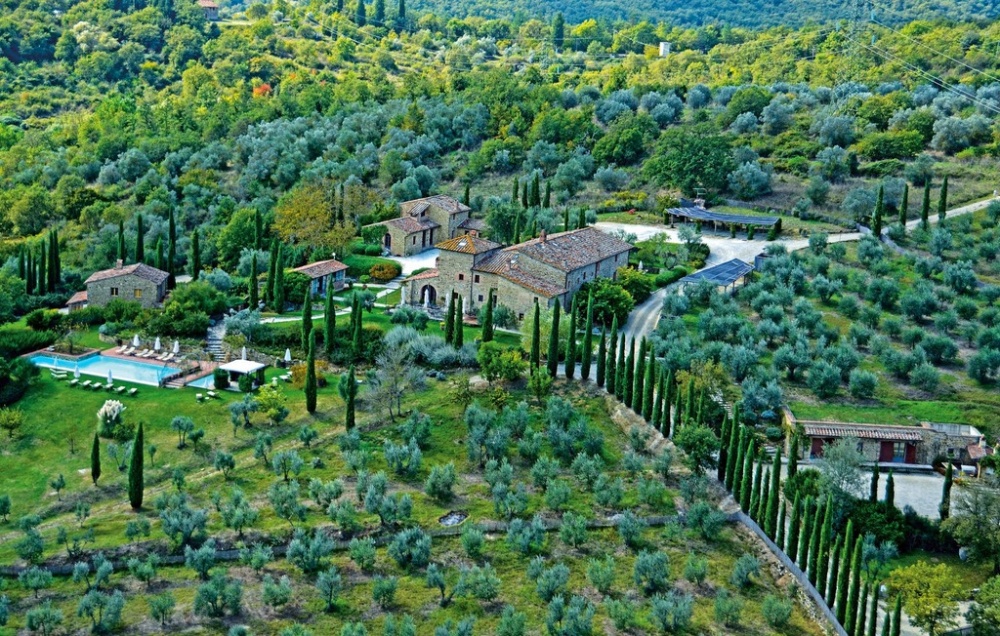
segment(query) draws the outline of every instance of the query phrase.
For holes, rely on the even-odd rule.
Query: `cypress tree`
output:
[[[91,474],[94,485],[96,485],[101,475],[101,467],[100,444],[99,435],[95,431],[91,453]]]
[[[737,458],[731,471],[730,484],[729,489],[734,498],[738,500],[742,489],[742,483],[743,467],[745,463],[746,452],[748,447],[747,432],[744,427],[739,426],[739,436],[737,452]]]
[[[882,229],[884,210],[884,186],[880,186],[878,192],[874,211],[872,217],[872,234],[877,238],[881,235]]]
[[[134,440],[133,447],[128,470],[128,484],[127,489],[129,501],[133,510],[139,510],[142,506],[143,501],[144,477],[143,473],[144,469],[144,456],[145,452],[143,424],[144,423],[140,422]]]
[[[879,463],[876,461],[874,464],[870,485],[869,502],[876,502],[878,498],[880,471]]]
[[[454,340],[455,306],[455,300],[456,296],[454,292],[450,294],[448,307],[447,308],[446,319],[444,331],[446,344],[453,344]]]
[[[748,435],[748,448],[746,452],[741,482],[740,501],[741,507],[748,515],[751,509],[751,505],[753,488],[753,474],[755,462],[755,449]]]
[[[384,26],[385,20],[385,0],[375,0],[374,5],[374,24],[377,26]]]
[[[944,484],[943,483],[942,498],[939,507],[939,517],[943,521],[949,518],[950,514],[951,493],[953,482],[953,474],[954,466],[950,459],[947,466]]]
[[[592,291],[588,296],[586,311],[585,329],[583,337],[582,347],[580,352],[581,368],[580,378],[585,382],[589,380],[593,353],[593,295]]]
[[[607,349],[607,360],[605,364],[605,386],[608,394],[616,394],[617,364],[617,354],[619,346],[618,321],[616,315],[613,318],[609,345]]]
[[[868,613],[867,636],[877,636],[877,628],[879,589],[877,585],[873,584],[871,588],[870,605]]]
[[[568,380],[572,380],[575,374],[576,360],[576,349],[578,302],[578,294],[575,293],[569,314],[568,335],[564,367],[565,371],[565,375]]]
[[[699,393],[698,404],[697,408],[696,421],[699,424],[704,424],[705,408],[705,403],[706,393],[703,388]]]
[[[685,398],[685,418],[683,424],[686,425],[690,423],[694,416],[694,379],[693,376],[689,378]]]
[[[901,626],[901,596],[897,595],[893,609],[892,618],[892,625],[891,636],[900,636]]]
[[[630,341],[629,355],[626,359],[624,372],[623,403],[631,408],[634,391],[636,363],[635,341],[633,337]]]
[[[790,445],[790,450],[787,465],[787,479],[794,477],[797,472],[797,465],[800,451],[799,446],[799,440],[798,435],[793,434]]]
[[[653,404],[653,410],[651,414],[651,421],[654,427],[664,434],[664,428],[663,407],[664,403],[663,398],[666,374],[662,367],[657,374],[657,384],[655,396]]]
[[[557,52],[562,49],[564,42],[565,21],[561,12],[558,12],[553,20],[552,31],[552,40],[553,46]]]
[[[532,180],[530,198],[530,205],[535,207],[540,206],[541,200],[539,184],[539,173],[535,172]]]
[[[780,549],[784,550],[785,538],[786,512],[786,506],[784,500],[783,495],[779,493],[777,506],[778,510],[778,514],[775,537],[775,543]]]
[[[317,381],[315,363],[315,333],[311,328],[308,334],[305,384],[304,388],[306,401],[306,408],[308,413],[315,413],[317,406]]]
[[[552,325],[550,333],[549,344],[547,355],[547,362],[548,372],[551,378],[555,378],[558,370],[559,346],[559,335],[560,303],[558,297],[554,304],[553,310]]]
[[[271,241],[269,257],[269,265],[268,274],[265,287],[265,302],[269,307],[273,306],[276,275],[279,252],[279,246],[276,238]]]
[[[251,261],[251,274],[249,284],[249,309],[253,311],[257,309],[259,305],[259,288],[258,290],[259,284],[257,270],[257,253],[254,251]]]
[[[332,288],[333,282],[333,274],[329,276],[325,301],[324,320],[324,343],[326,355],[328,359],[332,358],[335,345],[336,317],[336,305],[334,301],[334,296]]]
[[[303,304],[302,317],[300,328],[301,343],[303,351],[308,351],[309,345],[309,339],[313,329],[312,314],[312,300],[311,289],[307,290]]]
[[[619,340],[618,349],[615,366],[615,385],[614,390],[616,399],[623,400],[625,389],[625,367],[626,363],[625,342],[624,334]]]
[[[810,582],[815,586],[817,580],[819,569],[818,565],[821,555],[821,539],[823,520],[823,511],[825,506],[822,502],[817,500],[811,524],[809,542],[808,560],[805,564]]]
[[[907,220],[908,212],[909,184],[905,184],[902,199],[899,208],[899,222],[905,236],[905,229]]]
[[[768,505],[764,521],[765,531],[771,538],[775,537],[778,518],[778,509],[781,496],[780,487],[781,455],[777,449],[774,454],[771,470],[771,478],[769,490]]]
[[[870,590],[869,583],[866,581],[862,587],[857,610],[857,616],[855,620],[855,627],[854,636],[863,636],[866,623],[866,617]]]
[[[362,356],[363,338],[363,318],[360,300],[356,300],[356,317],[353,324],[352,343],[352,351],[355,357],[358,358]]]
[[[355,22],[357,26],[361,27],[365,26],[367,22],[366,15],[366,9],[364,0],[358,0],[355,17]]]
[[[53,229],[50,235],[51,259],[49,269],[49,288],[54,291],[60,285],[61,279],[61,267],[58,238],[57,230]]]
[[[921,209],[921,228],[926,232],[929,228],[930,194],[931,185],[929,181],[925,184]]]
[[[470,184],[466,183],[464,191],[463,204],[467,207],[471,205],[470,200]],[[401,0],[402,3],[405,0]]]
[[[852,549],[854,546],[853,525],[849,522],[847,529],[845,530],[841,552],[840,569],[837,582],[836,599],[836,614],[838,622],[845,627],[848,605],[848,596],[850,585],[850,579],[853,556]]]
[[[727,459],[724,484],[727,490],[732,493],[736,491],[735,484],[737,480],[737,472],[736,468],[739,464],[740,454],[742,449],[743,435],[742,426],[732,417],[729,429],[729,434],[727,454]],[[669,401],[667,401],[667,408],[669,411]]]
[[[844,628],[851,635],[855,635],[859,613],[858,609],[861,590],[861,575],[862,549],[863,541],[861,536],[857,536],[854,547],[852,551],[851,577],[847,600],[847,604]]]
[[[277,261],[275,267],[275,275],[273,295],[273,312],[280,314],[284,312],[286,300],[286,292],[284,282],[284,255],[281,247],[279,245]]]
[[[811,542],[816,510],[817,507],[812,497],[807,497],[803,506],[801,527],[799,539],[798,554],[798,564],[800,568],[804,573],[808,573],[809,551]]]
[[[886,489],[885,502],[890,509],[894,506],[894,481],[893,472],[890,468],[887,479],[886,485]]]
[[[124,233],[124,223],[120,219],[118,229],[117,259],[121,261],[123,265],[128,262]]]
[[[551,183],[547,180],[545,187],[545,192],[543,202],[543,208],[551,208]]]
[[[18,275],[21,280],[26,280],[26,271],[25,252],[22,246],[18,251]]]
[[[513,181],[513,185],[511,197],[511,203],[516,204],[519,199],[519,179],[515,176]]]
[[[596,382],[599,387],[604,387],[606,378],[607,352],[607,337],[606,328],[602,327],[601,336],[599,342],[596,363]],[[589,363],[587,366],[589,373]],[[586,358],[589,360],[589,356]]]
[[[38,271],[37,280],[38,291],[39,295],[45,295],[49,291],[47,288],[47,260],[44,247],[43,246],[37,258]]]
[[[755,466],[753,478],[753,488],[751,492],[750,505],[748,515],[756,521],[759,521],[759,512],[761,497],[763,490],[763,462],[758,461]]]
[[[793,562],[798,562],[798,546],[800,534],[800,526],[802,515],[802,504],[800,494],[796,493],[791,515],[789,520],[786,553]]]
[[[519,244],[521,241],[521,211],[518,209],[515,219],[514,231],[514,235],[512,240],[512,244]]]
[[[347,379],[347,385],[343,392],[346,406],[345,413],[345,427],[348,432],[355,427],[356,420],[355,419],[355,407],[357,391],[357,383],[355,377],[355,368],[353,364],[349,368]]]
[[[199,232],[195,230],[192,237],[191,248],[191,273],[192,280],[198,280],[200,274],[201,268],[200,245]]]
[[[728,452],[730,440],[730,419],[728,413],[724,413],[721,424],[719,436],[720,446],[717,467],[716,479],[724,485],[726,481],[726,474],[728,462]],[[657,405],[662,395],[662,377],[664,374],[661,369],[660,377],[661,381],[657,389]]]
[[[578,211],[577,229],[587,227],[585,210],[581,208]]]
[[[540,361],[540,307],[536,298],[534,306],[531,347],[530,356],[531,370],[539,369]]]
[[[821,596],[825,596],[828,578],[830,551],[830,543],[833,530],[832,512],[833,506],[832,499],[828,496],[824,508],[824,516],[820,533],[819,548],[817,556],[816,579],[817,590]]]
[[[563,212],[563,230],[566,231],[570,230],[569,223],[569,209],[565,208]]]
[[[528,201],[529,193],[529,184],[524,184],[526,185],[522,188],[521,203],[522,208],[528,208],[529,204],[529,199]]]
[[[33,295],[36,289],[36,273],[32,255],[29,248],[25,257],[26,267],[25,281],[26,289],[26,294]]]
[[[144,222],[142,214],[140,212],[136,217],[137,233],[135,251],[135,259],[137,263],[141,263],[145,262],[144,243]]]
[[[176,285],[175,271],[176,257],[176,247],[177,239],[175,218],[173,209],[171,206],[168,216],[168,237],[167,258],[168,288],[173,289]]]
[[[838,581],[840,569],[841,558],[841,554],[843,547],[843,537],[839,536],[835,539],[831,553],[829,567],[829,579],[825,598],[827,606],[832,609],[835,608]]]
[[[665,386],[664,403],[664,416],[669,430],[671,426],[671,401],[673,396],[676,392],[674,373],[673,369],[668,369]]]
[[[493,291],[491,288],[488,295],[487,303],[484,312],[484,316],[481,335],[481,342],[488,342],[492,341],[494,337],[493,314]]]
[[[158,269],[163,270],[165,266],[164,259],[164,255],[162,237],[157,239],[155,247],[156,254],[155,255],[155,267]]]
[[[400,29],[405,27],[406,13],[406,7],[405,0],[399,0],[397,8],[397,25]],[[468,184],[466,187],[466,205],[468,205]]]
[[[890,636],[891,632],[891,616],[890,612],[886,611],[883,618],[882,628],[879,636]]]
[[[634,412],[640,415],[642,414],[642,406],[644,394],[644,383],[646,379],[646,362],[647,342],[644,336],[640,342],[639,350],[635,360],[636,367],[634,376],[632,396],[630,406]]]
[[[939,222],[944,222],[946,218],[947,210],[948,184],[948,176],[946,175],[943,179],[940,191],[940,194],[938,202],[938,216]]]
[[[655,361],[655,354],[651,347],[649,347],[649,358],[646,363],[645,368],[645,377],[643,383],[643,393],[641,407],[641,413],[644,419],[648,422],[653,422],[652,415],[657,376]]]

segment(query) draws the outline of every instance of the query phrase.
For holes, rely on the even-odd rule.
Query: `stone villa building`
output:
[[[119,260],[115,267],[93,273],[86,281],[86,303],[91,306],[105,306],[114,299],[139,303],[145,308],[153,308],[161,306],[167,292],[168,272],[140,263],[124,266]]]
[[[459,235],[437,244],[440,253],[435,268],[410,277],[404,281],[404,302],[415,305],[446,305],[452,292],[462,297],[466,314],[475,312],[488,298],[492,289],[496,303],[510,307],[521,319],[531,311],[537,300],[543,308],[551,307],[557,299],[565,307],[584,283],[595,278],[616,278],[618,268],[627,266],[632,245],[593,227],[585,228],[549,235],[544,232],[537,238],[506,248],[494,242],[472,235]]]
[[[483,222],[470,217],[471,209],[457,200],[446,195],[436,195],[429,197],[405,202],[400,205],[401,211],[400,217],[379,223],[386,228],[382,245],[394,256],[409,256],[433,248],[436,243],[459,236],[469,234],[477,236],[484,228]]]
[[[307,276],[310,280],[310,290],[313,298],[324,298],[331,287],[335,292],[343,289],[346,283],[346,274],[348,266],[334,259],[328,259],[311,263],[291,270]]]

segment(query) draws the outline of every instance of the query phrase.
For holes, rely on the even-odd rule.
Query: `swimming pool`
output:
[[[72,373],[77,367],[82,375],[95,376],[106,380],[109,370],[114,381],[123,381],[148,385],[158,386],[162,378],[168,377],[180,371],[177,367],[161,364],[150,363],[98,355],[74,361],[42,354],[36,354],[27,359],[37,366]]]
[[[210,389],[214,389],[214,378],[212,374],[207,375],[189,382],[187,382],[185,386],[192,387]]]

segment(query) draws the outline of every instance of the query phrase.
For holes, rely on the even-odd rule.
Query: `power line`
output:
[[[960,65],[972,71],[980,74],[995,82],[1000,82],[999,78],[974,67],[963,61],[955,58],[943,52],[939,51],[920,41],[907,35],[896,29],[877,20],[872,15],[871,22],[897,34],[915,44],[950,61]]]

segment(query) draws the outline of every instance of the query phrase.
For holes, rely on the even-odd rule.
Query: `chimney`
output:
[[[122,269],[123,265],[123,260],[121,259],[117,259],[115,263],[115,269]]]
[[[540,233],[540,241],[541,243],[545,243],[547,239],[547,231],[543,228]]]

